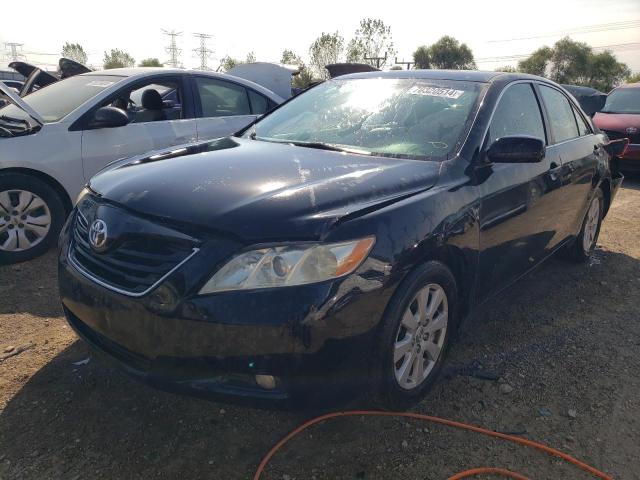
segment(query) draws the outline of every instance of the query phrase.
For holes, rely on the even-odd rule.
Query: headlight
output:
[[[375,241],[374,236],[362,239],[346,242],[327,244],[295,245],[284,245],[250,251],[235,257],[220,269],[202,288],[199,293],[204,294],[222,291],[276,287],[308,284],[341,277],[354,271],[368,255]]]

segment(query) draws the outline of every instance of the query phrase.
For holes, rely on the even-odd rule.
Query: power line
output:
[[[174,30],[168,31],[162,28],[162,32],[166,35],[170,37],[170,41],[169,46],[164,49],[171,56],[167,63],[174,68],[181,68],[178,58],[182,50],[177,47],[176,38],[182,34],[182,32],[175,32]]]
[[[10,62],[18,61],[22,59],[26,61],[26,56],[19,52],[24,44],[12,42],[7,42],[3,45],[5,45],[5,53],[4,58]]]
[[[386,60],[387,60],[387,53],[385,53],[384,57],[377,56],[375,57],[370,57],[364,56],[364,60],[368,60],[377,62],[376,63],[376,68],[380,69],[381,63],[381,61],[383,65]]]
[[[197,55],[200,59],[200,70],[209,70],[207,62],[213,51],[207,48],[207,40],[211,38],[211,35],[206,34],[202,33],[194,33],[193,35],[200,40],[200,47],[193,50]]]
[[[640,28],[640,20],[631,20],[631,21],[608,23],[585,26],[567,30],[559,31],[547,34],[527,37],[521,37],[506,39],[489,40],[487,43],[497,43],[514,41],[527,40],[551,37],[563,35],[586,33],[591,33],[603,31],[627,29],[636,28]]]
[[[615,44],[610,45],[596,46],[592,47],[593,50],[605,50],[609,49],[618,51],[633,50],[640,48],[640,42],[629,42],[631,43]],[[480,58],[475,59],[476,61],[481,62],[496,62],[503,61],[516,60],[524,58],[531,56],[533,52],[526,54],[517,54],[511,55],[499,56]]]
[[[411,69],[411,65],[415,65],[415,61],[403,61],[405,60],[399,62],[396,56],[395,58],[395,62],[393,62],[397,65],[406,65],[407,70],[409,70]]]

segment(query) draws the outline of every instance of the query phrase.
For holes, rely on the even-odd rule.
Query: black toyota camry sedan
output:
[[[610,174],[609,157],[625,144],[608,142],[565,89],[543,78],[516,74],[418,70],[352,74],[327,81],[296,97],[235,136],[124,160],[94,177],[82,193],[62,233],[59,260],[60,295],[68,321],[81,338],[118,361],[130,374],[160,387],[204,394],[284,400],[317,386],[339,388],[356,384],[387,405],[415,402],[434,381],[462,319],[487,298],[498,293],[560,249],[571,259],[585,261],[593,251],[601,224],[623,179]]]

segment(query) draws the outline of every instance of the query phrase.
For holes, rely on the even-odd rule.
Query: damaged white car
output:
[[[52,84],[21,98],[6,86],[0,85],[0,90],[9,104],[0,109],[0,264],[27,260],[43,253],[54,243],[74,200],[88,179],[112,161],[158,149],[229,135],[243,128],[285,100],[281,96],[253,82],[229,75],[197,71],[134,68],[84,73]]]

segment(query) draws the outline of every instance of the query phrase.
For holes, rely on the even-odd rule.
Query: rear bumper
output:
[[[361,373],[374,330],[392,293],[390,288],[385,288],[381,279],[365,278],[356,273],[340,281],[306,286],[245,292],[229,292],[213,295],[188,297],[177,301],[171,309],[155,303],[153,292],[147,296],[135,298],[112,291],[94,282],[81,273],[70,263],[66,254],[68,243],[63,240],[59,260],[59,285],[61,299],[69,325],[92,347],[114,359],[132,376],[159,388],[204,396],[286,400],[297,391],[323,385],[324,381],[352,383],[354,376],[362,377]],[[257,386],[255,374],[274,375],[278,380],[275,389],[268,390]],[[159,287],[171,290],[177,279],[183,279],[177,270],[175,280],[171,276]]]

